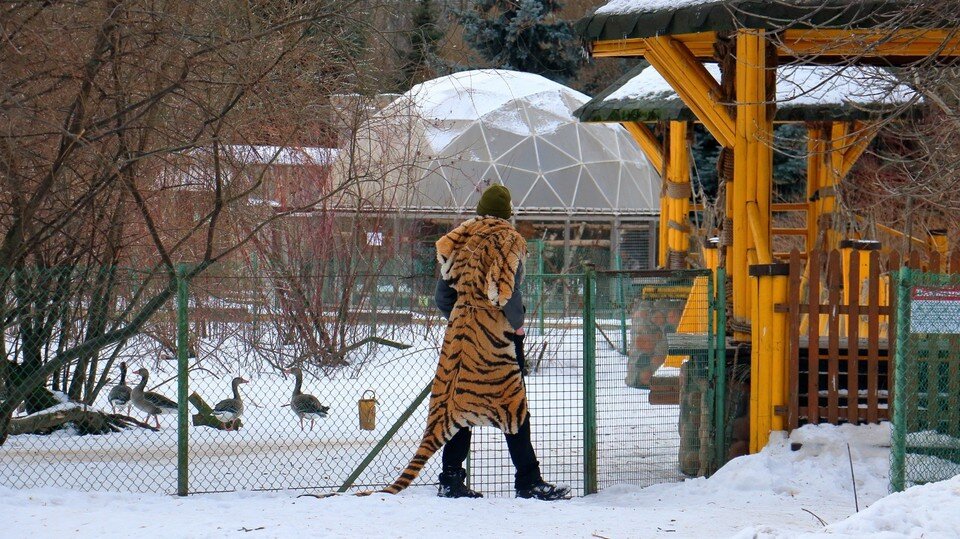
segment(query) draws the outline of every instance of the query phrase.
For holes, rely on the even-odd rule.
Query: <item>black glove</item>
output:
[[[524,349],[524,344],[525,334],[523,335],[513,334],[512,338],[514,342],[516,355],[518,364],[523,375],[527,375],[526,367]]]

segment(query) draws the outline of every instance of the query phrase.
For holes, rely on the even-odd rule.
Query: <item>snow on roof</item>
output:
[[[486,69],[460,72],[428,81],[415,86],[404,95],[416,103],[420,114],[425,118],[449,120],[472,120],[481,117],[514,100],[518,100],[539,94],[564,94],[585,100],[589,97],[570,88],[535,74],[506,70]],[[562,106],[555,107],[558,112],[565,112]]]
[[[720,3],[724,3],[719,0],[611,0],[596,10],[595,14],[616,14],[650,12],[667,9],[678,9],[701,4]]]
[[[860,104],[882,104],[889,105],[908,102],[915,96],[915,92],[904,84],[894,85],[889,74],[878,67],[790,66],[785,66],[778,69],[777,78],[777,103],[782,106]],[[678,98],[666,80],[652,67],[648,67],[608,96],[603,102],[627,100],[663,99]],[[708,72],[719,82],[720,74],[718,64],[704,64]]]
[[[468,127],[468,123],[483,118],[496,127],[518,135],[532,135],[529,119],[520,103],[525,103],[543,113],[538,116],[537,132],[542,134],[575,119],[570,112],[591,98],[584,94],[538,75],[508,70],[486,69],[460,72],[428,81],[415,86],[385,109],[384,116],[413,108],[413,113],[428,123],[426,134],[435,150],[442,150]]]
[[[676,96],[676,92],[657,70],[652,67],[647,67],[608,96],[604,101],[634,100],[639,99],[658,98],[662,99]],[[715,64],[705,64],[706,70],[718,81],[720,77],[719,65]]]

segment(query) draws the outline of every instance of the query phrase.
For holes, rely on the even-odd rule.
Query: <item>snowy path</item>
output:
[[[0,487],[0,537],[105,537],[123,533],[140,538],[219,537],[408,537],[412,538],[487,537],[749,537],[794,537],[826,532],[832,537],[955,537],[960,535],[960,479],[920,487],[880,500],[886,495],[889,433],[887,426],[849,427],[820,426],[800,428],[790,440],[804,444],[799,451],[791,451],[788,441],[775,441],[760,454],[735,460],[711,478],[641,488],[623,485],[608,488],[597,495],[554,503],[498,498],[478,500],[439,500],[431,488],[414,488],[397,496],[296,498],[294,493],[230,493],[179,498],[156,494],[85,493],[49,488],[18,491]],[[846,443],[851,443],[861,513],[848,518],[854,511]],[[807,509],[832,525],[825,529]]]

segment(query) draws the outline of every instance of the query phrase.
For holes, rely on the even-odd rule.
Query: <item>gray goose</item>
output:
[[[235,377],[232,381],[232,387],[233,397],[222,400],[216,404],[212,413],[220,422],[224,424],[227,431],[236,430],[237,422],[242,415],[244,410],[244,406],[239,393],[239,385],[250,382],[242,377]]]
[[[135,372],[142,377],[139,384],[133,388],[131,395],[131,401],[136,408],[147,414],[146,421],[152,416],[154,418],[157,428],[160,428],[158,415],[176,413],[178,406],[176,402],[164,396],[154,392],[144,391],[149,375],[148,369],[142,368]]]
[[[310,430],[312,431],[315,419],[327,417],[329,407],[321,404],[315,396],[309,394],[305,394],[301,391],[303,375],[301,368],[294,367],[283,371],[288,374],[294,374],[296,378],[296,383],[292,394],[291,403],[291,410],[299,417],[300,421],[301,431],[304,428],[303,423],[304,419],[310,419]]]
[[[115,415],[117,412],[117,408],[123,409],[126,405],[128,417],[130,415],[131,397],[131,388],[127,385],[125,381],[127,366],[125,362],[121,362],[119,366],[121,375],[120,383],[113,387],[108,394],[108,400]]]

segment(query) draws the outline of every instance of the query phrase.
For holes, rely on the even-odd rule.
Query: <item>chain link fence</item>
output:
[[[305,264],[295,269],[252,265],[214,268],[186,281],[139,333],[67,364],[14,417],[15,431],[0,449],[0,484],[16,488],[53,485],[82,490],[198,493],[240,490],[297,489],[324,492],[379,488],[393,481],[417,449],[425,424],[428,387],[433,377],[445,325],[433,305],[434,275],[396,272],[397,266],[375,274],[348,268],[322,273]],[[523,286],[527,307],[527,382],[532,418],[533,440],[546,480],[570,484],[578,496],[618,483],[649,484],[709,473],[714,469],[712,433],[716,431],[717,357],[713,281],[707,272],[588,272],[568,275],[528,274]],[[164,279],[137,272],[115,270],[110,294],[83,293],[67,306],[55,302],[57,286],[88,286],[106,278],[93,271],[81,279],[71,270],[65,276],[51,271],[22,286],[24,297],[6,297],[5,363],[1,378],[10,381],[31,357],[43,363],[77,331],[107,331],[166,288]],[[488,427],[475,430],[469,462],[471,485],[489,496],[513,495],[513,470],[501,432]],[[173,400],[173,407],[152,418],[144,396],[113,408],[108,395],[120,383]],[[292,403],[297,380],[290,367],[302,369],[301,393],[314,396],[327,413],[306,414]],[[434,484],[439,471],[439,456],[429,462],[414,485]],[[244,409],[236,420],[217,411],[235,406],[237,397]],[[104,329],[93,323],[101,315]]]
[[[893,435],[891,471],[891,486],[895,492],[913,485],[944,480],[960,474],[960,275],[923,273],[903,267],[897,276],[896,333],[893,414]]]

